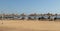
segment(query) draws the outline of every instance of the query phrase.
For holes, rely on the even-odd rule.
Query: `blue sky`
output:
[[[56,13],[60,14],[60,0],[0,0],[0,13],[18,13],[18,14],[25,13],[25,14],[36,13],[40,14],[43,13],[41,14],[48,13]],[[2,12],[2,11],[3,11],[4,12]]]

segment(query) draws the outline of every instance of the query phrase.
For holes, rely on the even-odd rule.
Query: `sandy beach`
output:
[[[3,24],[1,24],[2,20],[0,20],[0,31],[60,31],[60,22],[56,21],[31,21],[23,20],[25,21],[19,20],[3,20]]]

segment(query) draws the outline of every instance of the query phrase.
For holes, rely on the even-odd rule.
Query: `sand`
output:
[[[1,24],[2,21],[0,19],[0,31],[60,31],[60,22],[56,21],[37,21],[39,20],[34,21],[30,20],[32,21],[23,20],[25,21],[21,20],[3,20],[3,24]]]

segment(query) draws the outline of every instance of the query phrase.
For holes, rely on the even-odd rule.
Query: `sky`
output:
[[[19,14],[23,13],[28,14],[34,13],[41,14],[49,13],[56,14],[54,13],[60,14],[60,0],[0,0],[0,13],[7,13],[5,14],[14,13]]]

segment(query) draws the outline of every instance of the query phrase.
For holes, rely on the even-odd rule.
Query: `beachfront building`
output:
[[[50,20],[48,21],[56,20],[60,19],[60,15],[56,14],[49,14],[51,13],[45,14],[38,14],[34,13],[34,14],[27,15],[23,13],[19,15],[17,14],[0,14],[0,21],[1,19],[5,19],[16,20]]]

